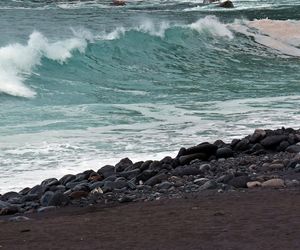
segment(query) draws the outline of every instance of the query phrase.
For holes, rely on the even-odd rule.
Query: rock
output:
[[[205,155],[207,159],[208,157],[209,156],[215,154],[215,153],[218,148],[216,145],[208,143],[202,143],[198,145],[197,146],[191,147],[185,150],[184,155],[202,154]]]
[[[228,184],[229,181],[234,178],[234,175],[230,173],[229,174],[225,174],[221,176],[216,180],[218,182],[216,183],[221,183]]]
[[[234,177],[227,183],[230,185],[236,188],[247,188],[247,182],[251,181],[249,180],[251,179],[247,176],[237,176],[239,177]]]
[[[99,182],[95,182],[89,185],[89,189],[92,190],[96,188],[100,188],[98,187],[102,188],[104,186],[105,182],[103,181],[97,181]]]
[[[218,186],[216,182],[212,180],[210,180],[208,181],[201,186],[200,186],[199,190],[201,191],[211,189],[216,189]]]
[[[29,190],[30,191],[26,194],[29,195],[37,195],[38,197],[42,197],[41,196],[44,192],[44,187],[40,185],[37,185],[35,186]]]
[[[21,200],[22,203],[34,201],[37,201],[40,197],[39,195],[35,194],[28,194],[24,196],[23,196]]]
[[[3,201],[0,200],[0,209],[6,208],[10,206],[11,206],[11,204],[7,202]]]
[[[262,185],[262,183],[258,181],[250,181],[252,182],[247,182],[247,184],[246,184],[248,188],[250,188],[261,187]]]
[[[273,170],[280,170],[284,168],[284,165],[281,163],[273,163],[272,165],[271,163],[268,167],[268,169]]]
[[[163,182],[157,185],[157,188],[160,190],[166,190],[173,186],[172,183],[171,183],[167,181],[163,181]]]
[[[115,174],[115,167],[110,165],[105,165],[105,166],[101,168],[96,172],[101,175],[105,178],[106,178]]]
[[[13,198],[20,198],[22,197],[19,193],[15,192],[8,192],[4,194],[0,197],[0,200],[5,201],[7,201]]]
[[[140,169],[142,172],[146,170],[148,170],[149,167],[152,162],[151,160],[147,160],[149,161],[145,161],[141,166]]]
[[[190,166],[180,166],[176,168],[172,171],[172,174],[176,176],[193,175],[197,175],[202,173],[202,171],[197,167],[189,165]]]
[[[132,202],[135,198],[136,200],[136,196],[134,195],[126,195],[122,197],[117,200],[121,203],[123,203]]]
[[[249,140],[252,143],[256,143],[263,139],[266,135],[266,134],[265,130],[261,129],[256,129],[252,135],[251,136]]]
[[[56,210],[56,207],[54,206],[48,206],[46,207],[42,207],[37,209],[38,214],[39,213],[43,212],[47,212],[51,211]]]
[[[300,185],[300,182],[297,180],[286,180],[285,183],[286,186],[289,187],[295,187]]]
[[[68,197],[68,196],[65,195],[65,194],[57,192],[57,193],[54,194],[50,199],[48,203],[48,206],[57,206],[61,207],[62,206],[66,206],[69,202],[70,201]]]
[[[31,219],[25,216],[15,216],[10,218],[9,217],[9,221],[14,222],[16,222],[27,221]]]
[[[210,170],[211,166],[210,164],[204,164],[200,165],[199,169],[201,172],[205,172]]]
[[[127,167],[129,167],[133,165],[133,163],[129,158],[125,158],[123,159],[118,163],[116,164],[115,169],[116,172],[120,172],[124,171]]]
[[[234,149],[237,151],[245,151],[249,149],[249,140],[245,138],[241,140],[235,145]]]
[[[103,180],[105,178],[101,175],[97,174],[97,175],[90,176],[88,179],[89,182],[95,182]]]
[[[10,206],[8,207],[7,207],[0,209],[0,215],[10,215],[18,213],[19,211],[18,207],[14,206]]]
[[[50,191],[48,191],[44,193],[40,199],[40,201],[41,205],[45,207],[46,206],[48,206],[49,202],[49,201],[54,195],[54,193]]]
[[[280,188],[284,187],[284,181],[281,179],[271,179],[262,183],[262,187],[269,187],[276,188]]]
[[[300,151],[300,145],[299,145],[295,144],[297,145],[292,145],[287,147],[285,150],[286,152],[293,153],[299,153]]]
[[[80,183],[78,184],[72,188],[72,191],[83,191],[88,192],[90,191],[89,184],[90,183]]]
[[[251,148],[250,150],[253,152],[257,152],[264,149],[264,147],[259,143],[255,143]]]
[[[68,174],[64,176],[59,180],[60,183],[65,186],[67,183],[72,181],[75,180],[76,176],[72,174]]]
[[[290,144],[288,141],[282,141],[279,145],[278,147],[277,145],[276,151],[281,152],[281,151],[285,151],[288,146],[289,148]]]
[[[48,187],[54,185],[58,185],[61,183],[55,178],[50,178],[48,179],[47,179],[43,181],[42,180],[41,186],[46,187]]]
[[[145,185],[154,186],[156,184],[160,183],[164,180],[167,179],[168,176],[166,174],[162,173],[163,174],[158,174],[152,177],[145,182]]]
[[[63,185],[56,185],[58,186],[53,186],[49,187],[49,191],[56,192],[61,192],[62,193],[66,191],[66,187]]]
[[[84,184],[88,185],[88,181],[86,180],[81,181],[79,182],[75,182],[75,180],[71,182],[68,182],[66,185],[67,190],[68,189],[72,189],[76,186],[78,185],[78,186],[82,185],[86,185]]]
[[[159,161],[153,161],[150,165],[148,169],[150,170],[154,170],[158,172],[159,171],[162,169],[162,163]]]
[[[207,178],[199,178],[197,179],[196,179],[192,182],[195,184],[201,186],[210,180]]]
[[[137,183],[139,181],[145,182],[146,181],[157,174],[157,172],[152,170],[146,170],[144,171],[137,176],[136,179]]]
[[[189,164],[192,161],[196,159],[202,160],[206,160],[207,159],[207,155],[203,153],[195,153],[197,154],[192,154],[183,156],[182,155],[179,159],[180,166],[181,165]]]
[[[121,172],[116,175],[119,177],[123,177],[127,179],[131,179],[135,177],[141,172],[140,169],[135,169],[133,170]]]
[[[70,198],[73,199],[79,199],[85,197],[87,197],[89,193],[85,191],[73,191],[75,192],[71,192],[69,195]]]
[[[287,139],[287,136],[285,135],[271,135],[273,136],[268,136],[265,138],[260,142],[262,146],[264,146],[266,148],[270,148],[275,147],[281,143],[283,141]]]
[[[137,169],[141,169],[140,168],[144,162],[142,161],[138,161],[140,162],[137,162],[130,166],[125,169],[124,171],[129,171]]]
[[[228,158],[233,156],[233,152],[231,148],[225,147],[223,148],[219,148],[216,152],[217,159],[218,158]]]
[[[184,183],[183,179],[180,178],[176,176],[171,176],[169,179],[170,183],[171,181],[175,187],[179,187],[184,185]]]
[[[27,187],[25,188],[20,191],[19,192],[20,195],[25,195],[31,190],[29,189],[31,188]]]
[[[127,188],[128,187],[127,180],[125,178],[121,177],[119,178],[118,178],[114,181],[116,182],[113,182],[114,189],[121,189],[125,187]]]
[[[229,0],[226,0],[226,1],[219,4],[216,6],[223,8],[234,8],[234,7],[233,3]]]

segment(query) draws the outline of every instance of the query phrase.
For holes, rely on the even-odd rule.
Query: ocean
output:
[[[126,6],[112,6],[109,0],[73,1],[26,0],[0,0],[0,193],[35,185],[50,177],[60,177],[68,173],[76,173],[89,169],[97,170],[106,164],[116,164],[121,158],[128,157],[134,161],[162,158],[167,155],[174,157],[179,148],[195,145],[204,141],[212,142],[217,139],[228,141],[251,133],[256,128],[299,127],[300,115],[300,0],[235,0],[235,9],[221,9],[213,5],[203,5],[202,1],[166,0],[143,1],[139,0],[128,0]]]

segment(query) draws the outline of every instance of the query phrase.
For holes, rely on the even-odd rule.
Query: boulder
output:
[[[105,166],[101,168],[96,172],[101,175],[105,178],[106,178],[115,174],[115,167],[110,165],[105,165]]]
[[[75,180],[76,176],[72,174],[68,174],[64,176],[58,181],[63,185],[65,185],[71,181]]]
[[[261,187],[262,185],[262,183],[258,181],[250,181],[252,182],[247,182],[247,184],[246,184],[248,188],[250,188]]]
[[[190,165],[188,166],[180,166],[176,168],[172,171],[172,174],[176,176],[193,175],[197,175],[202,174],[202,172],[199,168],[195,166]]]
[[[54,193],[50,191],[48,191],[44,193],[40,199],[41,206],[48,206],[50,200],[54,195]]]
[[[188,164],[192,161],[196,159],[202,160],[206,160],[208,158],[206,154],[202,153],[194,153],[196,154],[192,154],[181,156],[179,159],[180,165],[183,165]]]
[[[228,158],[233,156],[233,152],[231,148],[227,147],[225,147],[217,149],[216,154],[217,158]]]
[[[166,174],[162,173],[160,174],[158,174],[152,177],[145,182],[145,185],[154,186],[154,185],[162,182],[162,181],[167,179],[169,177]]]
[[[271,179],[262,183],[262,187],[280,188],[284,187],[285,185],[283,180],[281,179],[277,178],[275,179]]]
[[[272,136],[268,136],[265,138],[260,142],[262,146],[264,146],[266,148],[271,148],[275,147],[281,143],[283,141],[287,139],[287,136],[285,135],[270,135]]]
[[[297,145],[292,145],[287,147],[285,150],[286,152],[293,153],[299,153],[300,151],[300,145],[299,145],[295,144]]]
[[[115,169],[116,172],[121,172],[125,170],[127,168],[133,165],[133,163],[129,158],[125,158],[123,159],[118,163],[116,164]]]
[[[215,189],[219,186],[218,185],[215,181],[211,180],[208,181],[201,186],[200,186],[199,190],[201,191],[211,189]]]
[[[234,7],[233,3],[229,0],[226,1],[221,3],[217,5],[218,7],[225,8],[234,8]]]
[[[185,155],[189,155],[201,153],[207,156],[209,156],[215,153],[218,148],[219,147],[213,144],[207,143],[205,142],[193,147],[191,147],[185,150],[186,151],[182,154]]]
[[[236,176],[238,177],[234,177],[227,183],[230,185],[236,188],[247,188],[247,184],[250,180],[251,179],[247,176]]]
[[[61,193],[58,192],[54,194],[50,199],[48,203],[48,206],[57,206],[61,207],[62,206],[66,206],[69,202],[70,201],[68,196],[62,193]]]

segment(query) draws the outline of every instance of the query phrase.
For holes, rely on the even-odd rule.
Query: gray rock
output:
[[[163,174],[158,174],[152,177],[145,182],[145,185],[154,186],[156,184],[160,183],[164,180],[166,180],[168,176],[166,174],[162,173]]]
[[[95,182],[89,185],[90,190],[94,190],[96,188],[100,188],[98,187],[102,188],[103,187],[105,182],[103,181],[97,181],[99,182]]]
[[[271,148],[276,146],[280,144],[282,141],[287,140],[287,136],[285,135],[271,135],[273,136],[268,136],[265,138],[260,142],[262,146],[264,146],[266,148]]]
[[[49,202],[49,201],[54,195],[54,193],[50,191],[48,191],[44,193],[40,199],[40,201],[41,205],[45,207],[46,206],[48,206]]]
[[[222,183],[227,184],[234,176],[235,175],[228,173],[230,174],[225,174],[221,176],[216,180],[218,183]]]
[[[141,181],[145,182],[146,181],[157,174],[157,172],[152,170],[145,170],[136,177],[136,181]]]
[[[55,178],[50,178],[48,179],[47,179],[43,181],[42,180],[41,186],[45,187],[49,187],[54,185],[58,185],[61,183]]]
[[[72,190],[73,191],[83,191],[88,192],[90,191],[89,184],[90,183],[79,183],[79,184],[73,187]]]
[[[38,214],[39,213],[43,212],[47,212],[51,211],[56,210],[56,207],[54,206],[48,206],[46,207],[42,207],[37,209]]]
[[[62,193],[58,192],[56,193],[55,193],[49,201],[48,204],[48,206],[57,206],[61,207],[62,206],[66,206],[70,201],[68,196]]]
[[[31,219],[25,216],[15,216],[10,218],[9,217],[9,221],[14,222],[16,222],[27,221]]]
[[[193,154],[186,155],[179,157],[179,161],[180,165],[183,165],[188,164],[192,161],[196,159],[203,160],[205,160],[209,157],[204,153],[197,153]]]
[[[248,139],[245,138],[236,143],[235,147],[234,148],[235,150],[240,151],[245,151],[249,149],[249,143],[250,143]]]
[[[36,201],[40,198],[40,196],[36,194],[28,194],[24,196],[23,196],[21,200],[22,203]]]
[[[101,168],[96,172],[101,175],[105,178],[106,178],[115,174],[115,167],[110,165],[105,165],[105,166]]]
[[[64,176],[59,180],[60,183],[65,186],[66,184],[74,180],[75,180],[76,176],[72,174],[68,174]]]
[[[200,186],[199,190],[201,191],[211,189],[216,189],[218,186],[216,182],[212,180],[211,180],[207,181],[207,182]]]
[[[199,171],[205,172],[210,170],[211,166],[210,164],[202,164],[203,165],[200,165],[199,169],[201,170]]]
[[[231,148],[225,147],[223,148],[219,148],[216,152],[216,156],[219,158],[228,158],[233,156],[233,152]]]
[[[116,172],[121,172],[125,170],[127,168],[133,165],[133,163],[129,158],[125,158],[123,159],[118,163],[116,164],[115,169]]]
[[[249,140],[252,143],[256,143],[263,139],[266,135],[266,134],[265,130],[261,129],[256,129],[254,133],[251,136]]]
[[[168,182],[169,181],[165,181],[157,185],[157,188],[160,190],[165,189],[166,190],[173,186],[172,183]]]
[[[136,195],[126,195],[122,197],[117,200],[121,203],[123,203],[132,202],[135,198],[136,200]]]
[[[290,153],[299,153],[300,151],[300,145],[290,145],[292,146],[288,146],[285,151],[286,151]]]
[[[227,183],[230,185],[236,188],[247,188],[247,182],[251,181],[249,180],[251,179],[247,176],[237,176],[239,177],[234,177]]]
[[[23,189],[18,193],[21,195],[25,195],[31,190],[29,189],[31,188],[27,187]]]
[[[13,198],[19,198],[23,197],[18,193],[16,192],[8,192],[4,194],[0,197],[0,200],[5,201],[9,200]]]
[[[202,153],[207,156],[211,155],[215,153],[218,147],[216,145],[208,143],[202,143],[196,146],[192,147],[191,147],[185,150],[184,155],[188,155]]]
[[[30,191],[26,194],[29,195],[37,195],[38,197],[42,197],[41,196],[44,192],[44,187],[40,185],[37,185],[35,186],[29,190]]]
[[[148,170],[148,169],[150,165],[153,161],[151,160],[147,160],[149,161],[145,161],[141,166],[140,169],[142,172],[146,170]]]
[[[133,169],[135,170],[125,171],[121,172],[116,175],[119,177],[123,177],[127,179],[133,179],[131,178],[135,177],[141,172],[140,169]]]
[[[199,178],[197,179],[196,179],[192,182],[194,182],[194,184],[201,186],[210,180],[207,178]]]
[[[0,200],[0,209],[6,208],[10,206],[11,206],[11,204],[7,202],[3,201]]]
[[[176,176],[193,175],[197,175],[202,174],[202,172],[198,167],[189,165],[190,166],[180,166],[176,168],[172,171],[172,174]]]

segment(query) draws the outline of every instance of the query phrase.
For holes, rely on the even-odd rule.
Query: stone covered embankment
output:
[[[31,188],[26,188],[18,192],[10,192],[0,195],[0,215],[46,211],[69,205],[78,206],[87,206],[99,203],[107,204],[112,203],[138,201],[146,201],[167,198],[180,198],[191,192],[201,192],[205,190],[214,190],[221,192],[250,188],[298,188],[300,184],[300,130],[282,128],[277,130],[265,130],[257,129],[253,134],[241,139],[235,139],[230,143],[226,143],[220,140],[210,143],[205,142],[189,148],[181,148],[176,158],[166,157],[159,161],[143,161],[134,163],[127,157],[114,166],[107,165],[97,171],[89,170],[75,175],[69,174],[64,176],[59,180],[55,178],[46,179],[42,183]]]

